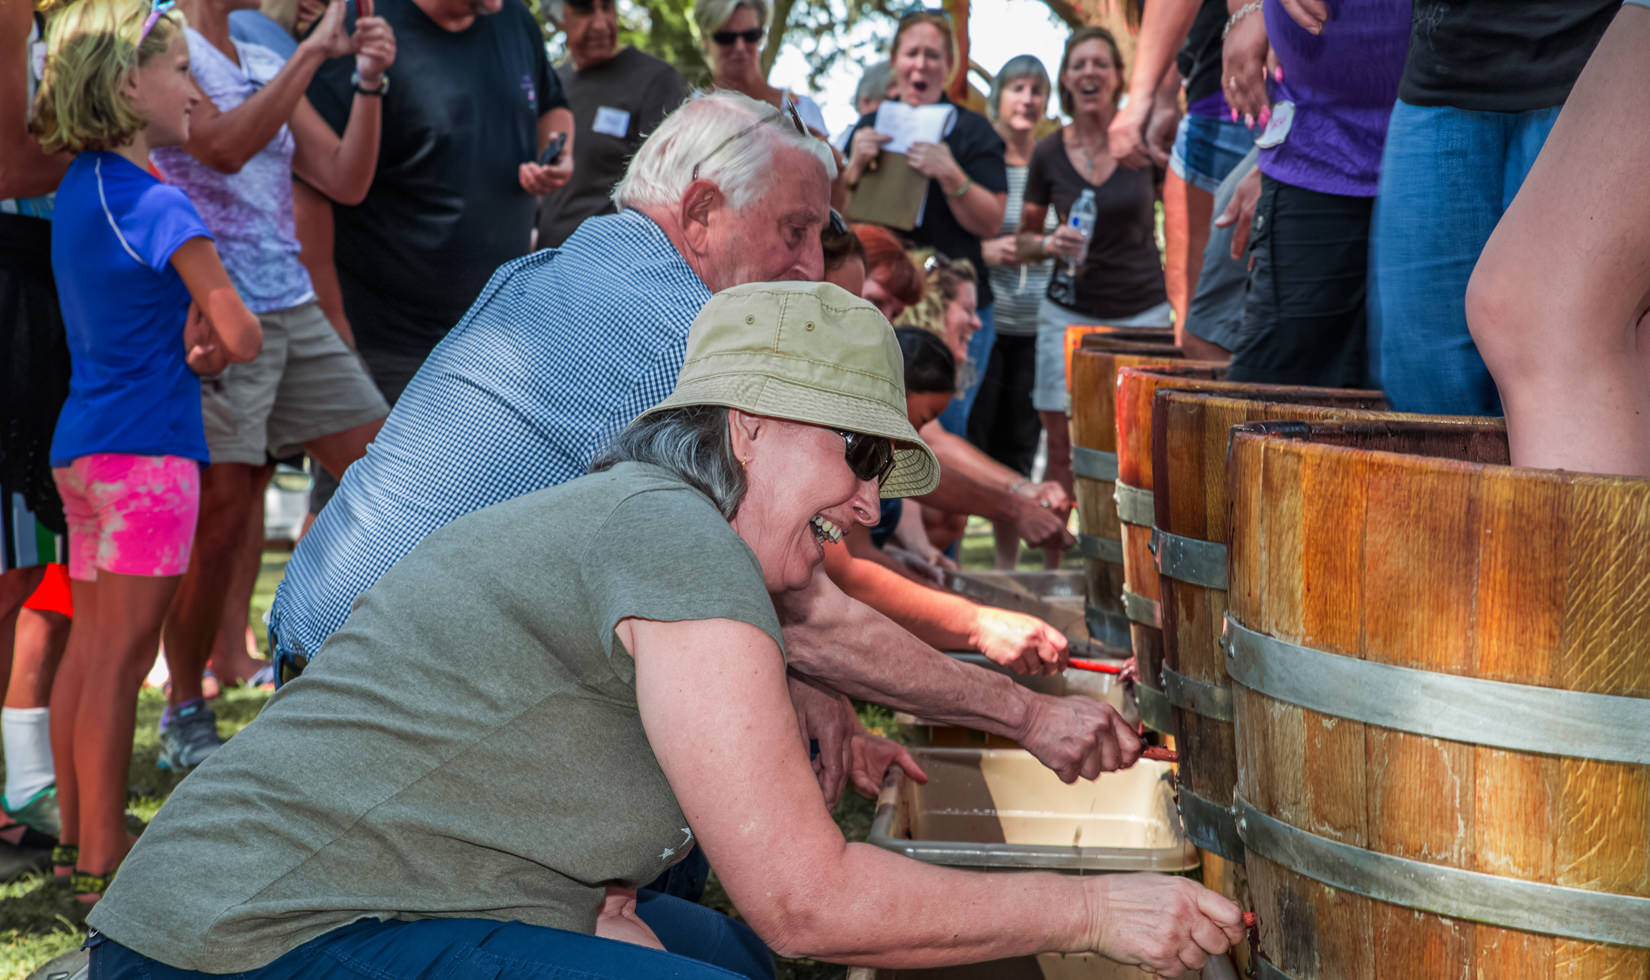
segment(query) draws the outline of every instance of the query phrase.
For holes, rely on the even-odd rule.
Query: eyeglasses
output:
[[[794,103],[791,99],[787,98],[783,100],[783,107],[749,125],[720,142],[695,165],[690,173],[690,181],[699,179],[701,167],[729,145],[741,139],[767,123],[782,123],[787,117],[798,134],[804,136],[811,135],[801,120]]]
[[[845,459],[857,479],[862,481],[873,480],[880,486],[891,474],[895,466],[895,462],[892,444],[887,438],[870,436],[841,430],[835,430],[845,440]]]
[[[139,46],[157,23],[161,17],[176,6],[175,0],[161,0],[155,4],[144,22],[140,31],[139,40]]]
[[[743,31],[720,30],[712,33],[712,39],[718,45],[724,47],[733,47],[737,41],[743,40],[746,44],[754,46],[760,43],[766,31],[762,28],[751,28]]]

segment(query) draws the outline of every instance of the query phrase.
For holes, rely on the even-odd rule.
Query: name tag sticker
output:
[[[1262,148],[1270,148],[1279,145],[1285,141],[1291,129],[1295,107],[1291,101],[1280,101],[1272,106],[1269,122],[1260,136],[1256,137],[1255,143]]]
[[[597,111],[595,120],[592,127],[595,132],[613,136],[621,139],[627,137],[630,121],[630,115],[628,111],[605,106],[600,106]]]

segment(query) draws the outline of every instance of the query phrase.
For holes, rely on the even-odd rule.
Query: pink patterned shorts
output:
[[[69,466],[54,468],[53,475],[63,501],[69,536],[69,575],[73,580],[94,581],[99,570],[128,575],[161,576],[182,575],[188,564],[199,511],[200,493],[200,463],[177,456],[143,456],[108,453],[77,457]]]

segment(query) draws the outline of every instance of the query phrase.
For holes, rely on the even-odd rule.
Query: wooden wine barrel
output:
[[[1123,327],[1078,324],[1066,326],[1064,338],[1064,352],[1066,387],[1069,405],[1072,389],[1072,361],[1074,353],[1080,348],[1115,350],[1117,344],[1146,343],[1173,346],[1172,328]]]
[[[1154,515],[1150,428],[1152,395],[1160,386],[1191,387],[1224,382],[1225,365],[1209,362],[1185,361],[1145,367],[1123,367],[1116,373],[1115,408],[1118,473],[1114,494],[1123,553],[1123,578],[1122,605],[1129,622],[1132,649],[1139,667],[1136,691],[1143,724],[1157,731],[1172,734],[1172,719],[1160,677],[1163,653],[1158,583],[1149,543]]]
[[[1231,587],[1227,642],[1238,738],[1238,820],[1260,923],[1260,948],[1274,976],[1311,980],[1441,977],[1640,978],[1650,976],[1650,480],[1509,467],[1504,436],[1490,428],[1406,421],[1377,424],[1248,425],[1232,433],[1229,492],[1232,503]]]
[[[1122,605],[1123,577],[1121,536],[1113,488],[1117,476],[1116,433],[1114,401],[1116,373],[1121,367],[1170,364],[1180,359],[1180,351],[1171,345],[1108,341],[1084,342],[1073,354],[1070,377],[1072,387],[1071,438],[1075,496],[1080,525],[1079,544],[1083,556],[1087,586],[1085,616],[1092,640],[1126,651],[1130,644],[1128,620]]]
[[[1326,420],[1360,415],[1391,416],[1373,411],[1386,405],[1379,392],[1207,381],[1194,390],[1157,390],[1153,400],[1151,431],[1154,489],[1153,557],[1158,569],[1163,633],[1163,660],[1160,676],[1180,754],[1180,805],[1188,836],[1204,851],[1241,865],[1244,854],[1230,810],[1236,776],[1229,692],[1218,638],[1226,605],[1227,550],[1226,443],[1232,425],[1266,419]],[[1231,870],[1232,880],[1218,889],[1245,904],[1241,876]]]

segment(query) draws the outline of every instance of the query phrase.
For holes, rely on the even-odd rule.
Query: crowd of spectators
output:
[[[658,835],[587,839],[608,864],[524,844],[535,828],[455,821],[449,858],[491,853],[502,879],[536,870],[569,887],[477,904],[437,853],[409,861],[388,834],[441,838],[445,809],[330,838],[350,856],[273,842],[288,824],[258,801],[300,790],[305,759],[403,723],[435,754],[493,731],[470,714],[511,699],[443,684],[510,682],[511,657],[473,659],[506,676],[475,678],[443,635],[518,653],[537,642],[568,657],[554,684],[607,698],[553,614],[521,609],[566,584],[548,569],[500,568],[542,531],[576,537],[590,530],[532,500],[621,465],[672,471],[688,486],[790,487],[777,460],[844,448],[855,479],[803,521],[823,575],[806,574],[731,492],[722,515],[755,552],[771,606],[727,614],[785,653],[781,678],[826,804],[910,757],[858,728],[845,695],[1011,735],[1067,780],[1132,764],[1140,744],[1109,707],[1039,695],[933,652],[969,648],[1018,673],[1060,669],[1066,638],[1034,618],[978,605],[943,588],[970,516],[994,524],[996,565],[1015,568],[1026,545],[1055,568],[1073,543],[1067,327],[1157,328],[1188,357],[1226,361],[1238,381],[1381,388],[1398,411],[1507,415],[1514,463],[1650,476],[1650,363],[1638,333],[1650,304],[1646,108],[1650,2],[1534,0],[1491,13],[1433,0],[1157,0],[1145,6],[1130,65],[1108,29],[1075,28],[1057,65],[1012,57],[969,108],[957,31],[944,11],[907,13],[854,93],[855,124],[833,136],[812,97],[768,81],[761,54],[783,38],[768,0],[696,0],[691,17],[712,81],[693,93],[678,68],[622,41],[614,0],[548,0],[568,60],[552,67],[540,25],[520,0],[65,0],[0,8],[0,639],[5,779],[0,845],[9,861],[43,848],[78,898],[117,955],[209,972],[261,970],[368,917],[489,915],[650,944],[759,976],[769,947],[854,961],[905,951],[912,966],[1010,954],[1022,946],[983,927],[973,947],[865,915],[816,922],[752,915],[756,931],[699,918],[705,847],[753,895],[760,877],[684,781],[715,761],[665,748],[633,668],[622,723],[643,722],[681,809],[654,817],[688,834],[639,879],[623,847]],[[883,429],[854,428],[852,400],[780,410],[745,390],[696,403],[680,392],[734,323],[718,304],[843,331],[875,333],[903,392],[862,394]],[[191,771],[222,751],[210,699],[228,684],[288,684],[280,716],[153,838],[125,892],[110,880],[132,846],[124,805],[138,685],[162,648],[169,676],[159,764]],[[1099,949],[1166,973],[1195,967],[1235,939],[1231,911],[1209,892],[1120,878],[1113,896],[1167,904],[1129,941],[1039,932],[1044,949]],[[311,522],[288,564],[268,617],[269,663],[251,655],[247,617],[263,544],[262,499],[280,463],[311,469]],[[922,197],[911,227],[850,206],[890,154],[879,105],[949,110],[942,138],[905,148]],[[630,571],[642,552],[597,532],[584,559],[613,578],[566,593],[571,605],[633,594],[684,619],[719,619],[714,603],[672,603]],[[337,793],[294,807],[312,835],[358,820],[363,774],[320,766],[317,785]],[[144,903],[201,840],[226,878],[174,905]],[[814,872],[844,884],[864,871],[819,832]],[[444,758],[430,808],[463,798],[466,776]],[[635,429],[662,402],[684,410],[677,429]],[[260,877],[284,860],[307,891],[290,896]],[[701,641],[624,628],[627,649]],[[606,514],[601,492],[566,490],[568,506]],[[705,453],[731,453],[740,474],[705,475]],[[351,932],[347,956],[380,942],[413,941]],[[354,688],[395,669],[396,695]],[[785,280],[833,284],[805,290],[741,291]],[[685,545],[654,574],[689,575]],[[982,886],[922,880],[908,896]],[[372,667],[381,651],[417,648],[395,667]],[[891,492],[918,454],[931,472]],[[706,530],[723,572],[739,557]],[[304,751],[284,777],[264,763]]]

